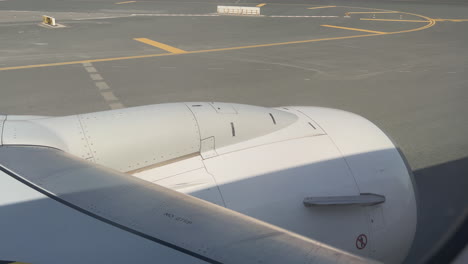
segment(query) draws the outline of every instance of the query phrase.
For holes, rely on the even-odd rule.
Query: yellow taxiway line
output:
[[[306,9],[312,9],[310,10],[315,9],[330,8],[336,7],[337,6],[321,6],[317,7],[313,7],[309,8]]]
[[[256,5],[256,7],[262,7],[266,5],[266,3],[263,3]]]
[[[0,71],[35,68],[68,65],[87,63],[116,61],[123,60],[147,58],[165,56],[202,53],[235,50],[254,48],[277,46],[295,44],[311,43],[314,42],[336,40],[357,38],[377,36],[387,34],[387,35],[394,34],[406,33],[424,30],[433,26],[436,24],[436,20],[425,16],[412,13],[392,11],[393,13],[397,13],[416,16],[426,20],[428,24],[421,27],[400,31],[371,34],[349,36],[314,39],[296,41],[273,43],[255,45],[223,48],[206,50],[191,51],[187,51],[184,53],[168,53],[152,54],[121,57],[116,57],[97,59],[74,61],[40,64],[6,67],[0,68]]]
[[[434,19],[434,21],[447,22],[445,21],[456,22],[467,22],[468,20],[468,19]]]
[[[343,27],[330,25],[322,25],[320,26],[326,27],[342,29],[349,30],[365,32],[377,34],[387,34],[387,32],[374,31],[370,30],[354,28],[347,27]]]
[[[107,58],[75,61],[61,62],[56,63],[40,64],[18,66],[6,67],[0,68],[0,71],[35,68],[46,67],[69,65],[76,64],[102,62],[116,61],[134,59],[148,58],[155,57],[177,55],[188,54],[192,54],[224,51],[245,49],[276,46],[295,44],[307,43],[332,40],[347,39],[365,37],[380,35],[382,34],[367,34],[365,35],[361,35],[347,36],[326,38],[295,41],[263,44],[244,46],[232,47],[215,49],[192,51],[187,51],[184,53],[167,53],[151,54],[134,56],[118,57]]]
[[[360,20],[373,21],[385,21],[402,22],[420,22],[427,23],[431,21],[423,20],[410,20],[388,19],[374,19],[364,18],[360,18]]]
[[[134,38],[134,40],[150,45],[167,51],[173,53],[179,54],[183,53],[187,53],[187,51],[182,50],[168,45],[145,38]]]

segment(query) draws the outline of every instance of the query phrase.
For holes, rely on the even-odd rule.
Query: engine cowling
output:
[[[357,115],[339,110],[315,107],[295,107],[267,108],[237,104],[200,102],[156,105],[63,117],[5,117],[2,139],[3,145],[14,144],[37,145],[53,147],[154,183],[209,201],[351,252],[391,263],[402,262],[412,243],[416,226],[416,205],[411,174],[398,150],[384,133],[369,121]]]

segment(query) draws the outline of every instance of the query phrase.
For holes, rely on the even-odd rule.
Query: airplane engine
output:
[[[411,247],[416,227],[417,210],[412,175],[401,153],[381,130],[363,117],[344,111],[318,107],[291,107],[269,108],[237,104],[196,102],[155,105],[62,117],[29,117],[7,116],[3,124],[2,144],[49,146],[162,186],[200,198],[356,254],[380,260],[386,263],[401,263]]]

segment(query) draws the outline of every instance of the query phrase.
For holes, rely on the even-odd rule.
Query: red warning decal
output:
[[[365,234],[361,234],[357,237],[356,242],[356,248],[360,250],[364,249],[366,247],[367,243],[367,236]]]

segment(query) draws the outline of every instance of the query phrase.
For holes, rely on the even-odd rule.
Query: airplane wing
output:
[[[210,203],[83,160],[54,148],[26,146],[1,146],[0,151],[0,259],[6,259],[34,263],[137,263],[141,261],[163,263],[370,263],[377,262],[356,256],[222,207]]]

